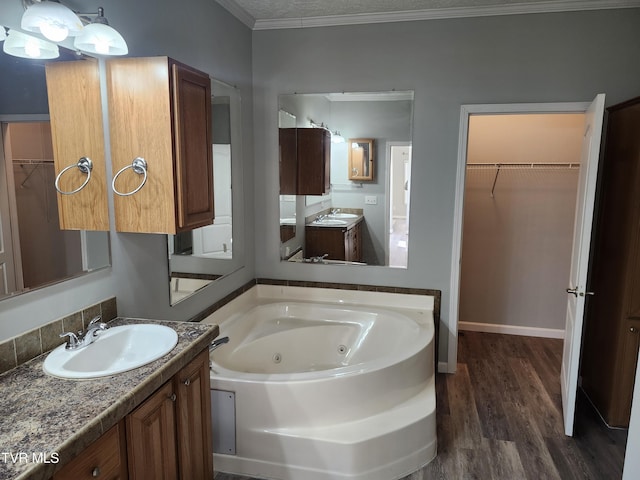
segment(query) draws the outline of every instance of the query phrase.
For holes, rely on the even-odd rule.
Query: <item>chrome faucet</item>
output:
[[[325,214],[319,214],[321,215],[317,215],[315,219],[315,222],[320,222],[326,218],[327,218],[327,215]]]
[[[220,346],[229,342],[229,338],[230,337],[226,336],[214,340],[211,344],[209,348],[210,353],[211,352]]]
[[[67,342],[65,348],[67,350],[77,350],[88,346],[96,340],[100,333],[108,329],[108,324],[101,322],[101,316],[99,315],[91,320],[85,331],[79,331],[77,334],[73,332],[66,332],[59,335],[61,337],[67,337]]]
[[[335,215],[339,213],[340,213],[340,209],[338,208],[333,208],[335,209],[331,209],[330,215]]]

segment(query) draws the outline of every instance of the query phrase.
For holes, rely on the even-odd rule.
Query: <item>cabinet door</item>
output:
[[[297,158],[297,128],[279,128],[279,165],[280,195],[297,195],[297,177],[298,173]]]
[[[92,479],[117,480],[124,480],[128,479],[127,468],[124,421],[113,427],[87,448],[77,457],[54,475],[53,480],[88,480]]]
[[[60,229],[64,229],[108,231],[109,227],[104,142],[98,60],[82,60],[84,61],[46,63],[46,73],[54,163],[56,175],[60,174],[63,169],[77,164],[82,157],[90,159],[92,164],[91,177],[86,186],[76,193],[64,195],[57,193]],[[71,167],[61,177],[59,183],[60,189],[65,192],[73,192],[85,182],[88,176],[77,168]]]
[[[211,115],[211,83],[209,77],[202,73],[188,68],[180,64],[172,63],[174,113],[174,125],[176,152],[175,166],[178,226],[177,230],[182,231],[212,224],[214,217],[213,173]]]
[[[174,404],[176,397],[172,382],[168,382],[130,414],[126,418],[127,440],[127,449],[129,461],[129,477],[133,480],[174,480],[178,478],[177,460],[175,408]]]
[[[178,448],[180,479],[213,479],[213,453],[211,424],[209,354],[207,349],[200,354],[174,378],[177,397],[176,407],[177,415]]]
[[[330,149],[331,143],[330,134],[327,130],[320,128],[297,128],[297,195],[321,195],[327,193],[330,188]]]
[[[130,166],[136,157],[146,160],[148,177],[144,187],[134,194],[127,196],[113,195],[114,201],[116,230],[122,232],[176,233],[173,158],[173,140],[169,69],[167,57],[127,58],[110,59],[107,63],[107,81],[112,169],[113,175]],[[122,193],[132,192],[141,184],[143,176],[128,168],[119,175],[115,187]]]

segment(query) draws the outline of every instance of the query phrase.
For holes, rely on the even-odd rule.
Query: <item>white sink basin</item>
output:
[[[121,373],[147,364],[163,356],[172,350],[178,342],[178,336],[175,330],[166,326],[151,324],[133,324],[113,327],[100,333],[98,338],[91,344],[81,349],[68,351],[63,344],[53,350],[45,359],[43,367],[45,373],[58,377],[70,379],[85,379],[103,377]]]
[[[346,221],[337,219],[331,219],[325,218],[321,220],[316,220],[312,222],[315,225],[329,225],[333,226],[340,225],[346,225],[347,223]]]
[[[337,213],[333,214],[329,214],[328,216],[329,218],[338,219],[353,219],[358,217],[358,215],[357,214],[345,213]]]

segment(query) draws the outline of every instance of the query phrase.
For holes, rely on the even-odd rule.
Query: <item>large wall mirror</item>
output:
[[[50,61],[26,59],[10,56],[0,51],[0,203],[0,299],[7,298],[99,269],[110,265],[109,232],[90,232],[59,229],[57,199],[54,184],[53,149],[51,143],[45,73],[45,63]],[[83,60],[71,51],[61,48],[58,61]]]
[[[406,268],[408,255],[413,95],[413,91],[393,91],[389,92],[306,94],[280,95],[278,117],[280,137],[280,178],[291,178],[292,172],[282,172],[283,166],[296,163],[282,157],[293,154],[297,156],[297,178],[304,174],[310,162],[315,161],[306,141],[291,145],[300,129],[313,128],[328,130],[331,134],[330,157],[330,190],[316,195],[280,195],[280,233],[282,261],[319,264],[373,265]],[[364,143],[368,146],[367,175],[354,176],[349,161],[349,149],[361,150]]]
[[[239,197],[242,193],[241,177],[242,163],[241,140],[241,98],[239,89],[212,78],[212,137],[214,188],[214,201],[215,219],[213,224],[188,232],[168,236],[168,252],[170,276],[170,291],[171,305],[178,303],[211,283],[243,267],[243,243],[237,240],[242,237],[242,201]]]

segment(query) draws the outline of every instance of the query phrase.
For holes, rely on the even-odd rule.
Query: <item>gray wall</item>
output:
[[[597,93],[605,92],[608,105],[639,95],[640,9],[491,17],[254,32],[253,47],[255,151],[261,154],[256,160],[256,186],[255,195],[256,231],[261,232],[263,241],[256,243],[256,275],[299,280],[335,281],[441,289],[442,293],[442,334],[440,340],[440,361],[447,358],[450,293],[452,238],[460,105],[473,103],[576,102],[591,101]],[[278,251],[277,97],[279,93],[376,90],[415,90],[411,219],[408,269],[280,264]]]
[[[112,268],[0,302],[0,337],[5,339],[109,297],[116,295],[119,313],[124,315],[168,319],[187,319],[255,277],[253,265],[253,185],[252,58],[251,31],[243,24],[212,0],[193,0],[188,7],[170,0],[129,2],[125,0],[112,0],[106,5],[96,0],[84,1],[64,1],[69,7],[82,11],[97,11],[97,6],[104,6],[106,15],[112,25],[120,31],[129,45],[129,56],[167,55],[204,71],[216,78],[239,88],[242,96],[243,148],[244,161],[240,188],[245,194],[239,206],[244,206],[244,214],[237,217],[237,222],[245,232],[245,242],[239,241],[240,249],[246,252],[245,267],[221,281],[216,282],[185,302],[169,308],[169,297],[166,235],[117,234],[112,225],[111,240]],[[20,0],[4,0],[0,6],[0,17],[7,26],[18,25],[23,11]]]

